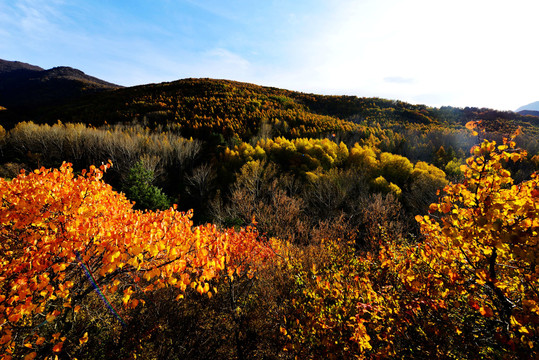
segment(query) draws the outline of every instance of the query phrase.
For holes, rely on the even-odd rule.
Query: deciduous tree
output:
[[[0,179],[0,244],[0,351],[4,359],[39,356],[43,358],[84,343],[84,333],[80,339],[69,337],[69,324],[75,320],[88,295],[97,292],[103,301],[104,316],[112,314],[123,324],[122,315],[143,303],[142,293],[170,286],[177,288],[179,300],[188,286],[199,292],[211,296],[214,291],[212,281],[225,271],[229,277],[241,273],[254,274],[254,259],[262,261],[273,254],[263,242],[259,241],[257,232],[251,228],[239,230],[219,230],[213,225],[193,226],[190,213],[180,213],[172,208],[164,211],[142,212],[133,210],[132,203],[101,180],[105,166],[100,169],[92,167],[81,176],[75,176],[70,164],[64,163],[60,169],[50,170],[43,168],[32,173],[24,174],[10,181]],[[113,295],[117,301],[109,301]]]

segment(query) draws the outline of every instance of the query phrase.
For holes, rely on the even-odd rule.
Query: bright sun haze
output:
[[[380,97],[436,106],[473,106],[509,110],[537,100],[539,76],[535,66],[539,51],[536,45],[538,2],[534,0],[456,0],[449,2],[421,0],[342,0],[250,1],[186,0],[132,1],[0,0],[0,54],[3,59],[21,61],[47,68],[61,65],[74,67],[99,78],[126,86],[196,77],[223,78],[308,92]]]

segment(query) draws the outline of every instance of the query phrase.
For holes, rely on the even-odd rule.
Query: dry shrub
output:
[[[379,193],[371,195],[364,200],[362,216],[361,236],[357,240],[357,244],[361,250],[377,252],[379,246],[379,242],[383,240],[393,242],[402,240],[406,234],[406,226],[402,214],[402,206],[398,199],[391,193],[384,195]]]
[[[2,165],[0,165],[0,178],[11,179],[17,177],[24,168],[26,170],[30,168],[25,164],[19,163],[13,163],[9,162]]]
[[[211,210],[213,218],[222,224],[249,224],[254,218],[259,230],[267,235],[295,242],[307,242],[310,227],[304,212],[305,205],[302,199],[288,194],[277,177],[278,172],[274,164],[258,161],[252,161],[242,167],[236,181],[233,185],[230,197],[226,203],[220,197],[213,201]],[[284,184],[289,185],[288,179]]]
[[[350,216],[343,212],[339,216],[330,219],[320,220],[318,224],[311,232],[311,243],[316,244],[320,243],[323,239],[339,239],[345,241],[356,242],[358,235],[357,227],[353,222],[353,220]]]

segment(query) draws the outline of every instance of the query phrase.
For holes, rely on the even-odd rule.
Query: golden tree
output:
[[[503,165],[511,161],[518,161],[526,157],[526,152],[516,150],[514,142],[505,140],[501,146],[486,140],[471,150],[473,155],[461,168],[466,180],[461,184],[451,184],[444,189],[445,194],[438,203],[431,205],[430,212],[441,214],[438,220],[433,216],[416,216],[426,240],[420,247],[417,260],[426,265],[432,277],[425,279],[425,273],[415,274],[404,272],[406,280],[412,290],[440,300],[453,298],[458,300],[457,306],[468,307],[480,316],[474,325],[464,324],[473,334],[477,341],[483,341],[487,346],[518,354],[537,354],[539,313],[539,243],[539,181],[535,173],[530,180],[515,185],[510,173]],[[465,331],[457,327],[455,332]]]

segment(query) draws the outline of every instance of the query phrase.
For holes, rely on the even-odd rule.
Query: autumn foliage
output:
[[[515,185],[509,171],[504,168],[504,164],[519,161],[526,157],[526,152],[516,150],[512,141],[505,140],[501,145],[486,141],[471,150],[473,155],[462,168],[466,180],[461,184],[448,186],[438,204],[431,205],[431,212],[441,214],[441,221],[429,216],[417,217],[426,240],[421,249],[418,260],[430,268],[430,279],[425,279],[425,273],[415,279],[417,285],[412,288],[420,293],[428,292],[433,298],[458,300],[461,306],[470,308],[478,320],[476,324],[464,324],[465,329],[472,330],[476,341],[489,344],[493,353],[506,351],[528,356],[537,353],[539,314],[538,270],[539,248],[539,181],[535,173],[530,180]],[[456,326],[455,331],[460,332],[464,331]]]
[[[417,216],[424,238],[421,242],[390,241],[382,230],[379,236],[380,246],[378,253],[362,253],[343,240],[326,242],[314,256],[291,256],[287,266],[294,269],[294,284],[291,290],[288,315],[280,331],[288,340],[285,349],[300,358],[320,359],[325,358],[537,358],[539,307],[538,276],[539,180],[536,175],[524,182],[516,185],[505,166],[526,156],[525,152],[515,149],[512,141],[505,140],[502,145],[487,141],[472,149],[472,156],[462,168],[465,179],[463,183],[447,185],[440,200],[430,207],[432,216]]]
[[[2,358],[86,358],[103,342],[109,347],[93,358],[124,356],[128,358],[159,358],[173,350],[188,358],[278,358],[282,359],[399,358],[537,358],[539,342],[538,242],[539,238],[539,180],[537,172],[521,182],[511,170],[528,160],[526,152],[517,148],[513,139],[500,142],[485,140],[471,150],[471,155],[458,170],[462,181],[448,185],[443,171],[423,161],[412,162],[406,157],[384,151],[363,141],[352,146],[328,139],[259,138],[255,143],[240,142],[222,148],[221,164],[240,167],[228,198],[215,200],[215,218],[233,224],[250,222],[250,227],[224,230],[210,224],[194,226],[191,212],[182,213],[173,208],[163,211],[136,211],[131,202],[102,180],[109,164],[77,174],[67,162],[58,169],[40,169],[9,180],[0,179],[0,353]],[[408,212],[429,209],[429,215],[416,215],[421,233],[411,234],[401,218],[404,206]],[[191,176],[190,189],[204,190],[204,169],[211,173],[211,166],[200,169],[200,177]],[[429,207],[433,194],[444,185],[437,201]],[[181,140],[187,155],[193,141]],[[17,126],[15,134],[32,126]],[[447,154],[439,150],[436,156],[445,159]],[[474,132],[478,123],[467,123]],[[109,330],[98,332],[104,324]],[[64,128],[59,124],[49,130]]]
[[[10,181],[0,179],[1,208],[0,212],[0,349],[3,359],[45,357],[61,353],[63,349],[81,346],[88,340],[88,333],[80,332],[77,338],[65,337],[76,317],[88,295],[98,293],[102,301],[103,316],[115,317],[117,323],[124,324],[128,310],[143,306],[143,294],[167,287],[178,288],[178,301],[189,287],[210,297],[215,293],[214,280],[224,273],[229,278],[240,275],[253,276],[256,266],[273,254],[252,228],[233,230],[219,230],[213,225],[193,226],[190,213],[180,213],[172,208],[166,211],[144,212],[132,210],[133,204],[103,181],[102,176],[108,165],[98,168],[92,167],[77,177],[69,164],[64,163],[60,169],[49,170],[43,168],[32,173],[21,175]]]

